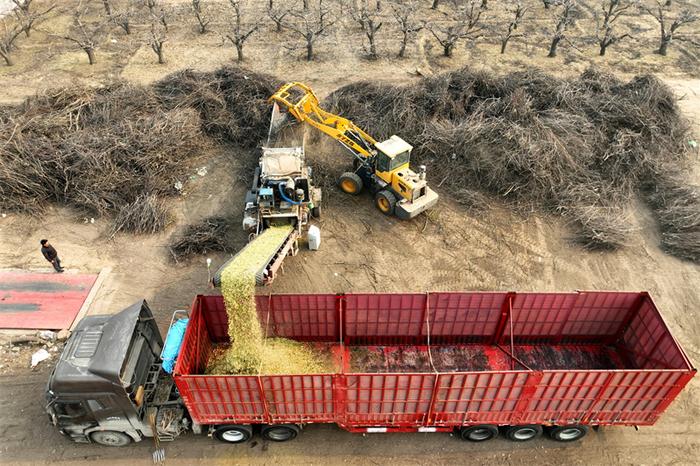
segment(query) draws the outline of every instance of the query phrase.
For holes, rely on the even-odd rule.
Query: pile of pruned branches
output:
[[[656,213],[662,232],[662,247],[674,255],[696,261],[700,260],[700,195],[682,177],[689,158],[689,127],[678,109],[674,95],[668,87],[652,76],[639,76],[626,83],[591,68],[575,79],[560,79],[532,70],[499,76],[463,69],[423,80],[411,86],[395,86],[373,82],[360,82],[338,89],[325,100],[326,107],[349,118],[379,139],[399,133],[415,146],[415,162],[429,164],[428,174],[438,191],[472,204],[474,190],[492,194],[530,209],[534,206],[561,214],[575,225],[576,239],[588,248],[615,248],[625,243],[631,228],[628,210],[632,197],[641,194]]]
[[[269,127],[271,106],[267,100],[278,88],[282,82],[268,75],[252,72],[236,67],[224,67],[212,72],[198,72],[187,70],[173,74],[155,84],[155,90],[168,109],[193,108],[199,112],[203,130],[211,137],[245,147],[255,147],[266,138]]]
[[[194,255],[205,254],[209,252],[231,252],[234,248],[230,237],[231,228],[238,223],[227,217],[214,216],[206,218],[197,223],[187,226],[182,233],[174,236],[171,240],[169,247],[173,259],[177,262],[184,260]]]
[[[269,125],[270,106],[266,100],[280,84],[273,78],[232,67],[225,67],[210,73],[184,71],[171,75],[149,88],[118,82],[102,88],[72,88],[51,90],[30,98],[17,107],[0,107],[0,209],[38,214],[50,203],[70,206],[90,214],[113,216],[111,236],[120,231],[150,233],[162,230],[168,223],[167,209],[162,199],[179,191],[176,187],[186,182],[194,165],[206,152],[209,140],[205,135],[243,147],[254,147],[266,138]]]
[[[113,231],[152,232],[165,227],[167,215],[164,206],[158,199],[176,192],[175,183],[185,180],[192,164],[202,153],[205,142],[201,134],[199,115],[190,109],[163,109],[155,93],[148,89],[123,83],[118,83],[102,88],[74,88],[54,90],[29,98],[21,106],[3,110],[0,117],[0,209],[39,214],[48,203],[67,205],[95,215],[116,215]]]

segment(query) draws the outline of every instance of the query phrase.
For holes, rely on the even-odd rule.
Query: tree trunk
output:
[[[488,0],[482,0],[480,8],[483,9],[488,9]]]
[[[561,39],[560,37],[554,37],[552,41],[548,55],[548,57],[556,57],[557,49],[559,43]]]
[[[94,65],[96,61],[95,58],[94,49],[92,48],[86,48],[82,49],[84,50],[88,57],[89,63],[90,65]]]
[[[303,8],[304,10],[308,10],[309,7],[308,0],[303,0]]]
[[[278,20],[280,21],[276,21],[276,32],[280,32],[282,31],[282,27],[283,23],[282,20]]]
[[[433,2],[431,8],[433,9],[437,9],[439,5],[439,0],[433,0]]]
[[[242,62],[244,60],[243,49],[243,44],[241,43],[239,44],[235,44],[237,53],[237,60],[238,62]]]
[[[307,48],[306,60],[308,61],[312,61],[313,57],[313,44],[309,41],[307,41],[306,50]]]
[[[375,39],[371,38],[369,40],[370,50],[370,54],[369,52],[370,58],[371,59],[376,59],[377,57],[376,45],[374,40]]]
[[[453,53],[454,44],[453,43],[450,43],[443,45],[443,53],[445,57],[452,57]]]
[[[405,32],[404,35],[398,55],[399,58],[403,58],[405,55],[405,53],[407,45],[407,35]]]
[[[14,63],[9,53],[0,52],[0,56],[5,60],[7,66],[13,66],[14,64]]]
[[[658,48],[658,53],[663,56],[667,56],[667,49],[671,39],[670,37],[662,37],[659,49]]]
[[[508,36],[504,38],[501,43],[501,48],[500,53],[503,54],[504,54],[506,50],[507,44],[510,38],[510,36]]]
[[[605,42],[601,42],[600,45],[599,57],[600,56],[605,56],[606,52],[606,50],[609,44]]]
[[[162,46],[161,46],[157,48],[158,62],[159,64],[163,64],[165,63],[164,59]]]
[[[130,35],[131,33],[130,23],[128,22],[124,22],[123,24],[122,22],[122,27],[124,30],[126,35]]]

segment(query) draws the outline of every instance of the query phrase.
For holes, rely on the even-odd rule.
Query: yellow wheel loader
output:
[[[421,166],[418,174],[409,167],[412,146],[395,134],[385,141],[378,142],[348,119],[327,112],[320,108],[318,99],[310,87],[298,82],[292,82],[284,85],[270,98],[271,102],[276,103],[299,121],[307,123],[338,141],[354,155],[354,171],[343,173],[339,181],[339,187],[346,193],[355,195],[366,189],[373,194],[377,208],[386,215],[395,215],[402,219],[410,219],[435,205],[438,199],[438,194],[427,186],[425,166]]]

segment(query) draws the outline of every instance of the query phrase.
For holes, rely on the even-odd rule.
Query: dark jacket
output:
[[[55,248],[53,246],[49,245],[50,246],[43,246],[41,247],[41,251],[44,257],[45,257],[47,261],[52,262],[57,258],[57,252]]]

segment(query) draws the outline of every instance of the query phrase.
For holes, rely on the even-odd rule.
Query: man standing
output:
[[[60,273],[64,271],[64,269],[61,265],[57,253],[56,249],[49,243],[47,239],[43,239],[40,241],[41,245],[41,251],[46,260],[50,262],[53,266],[56,272]]]

